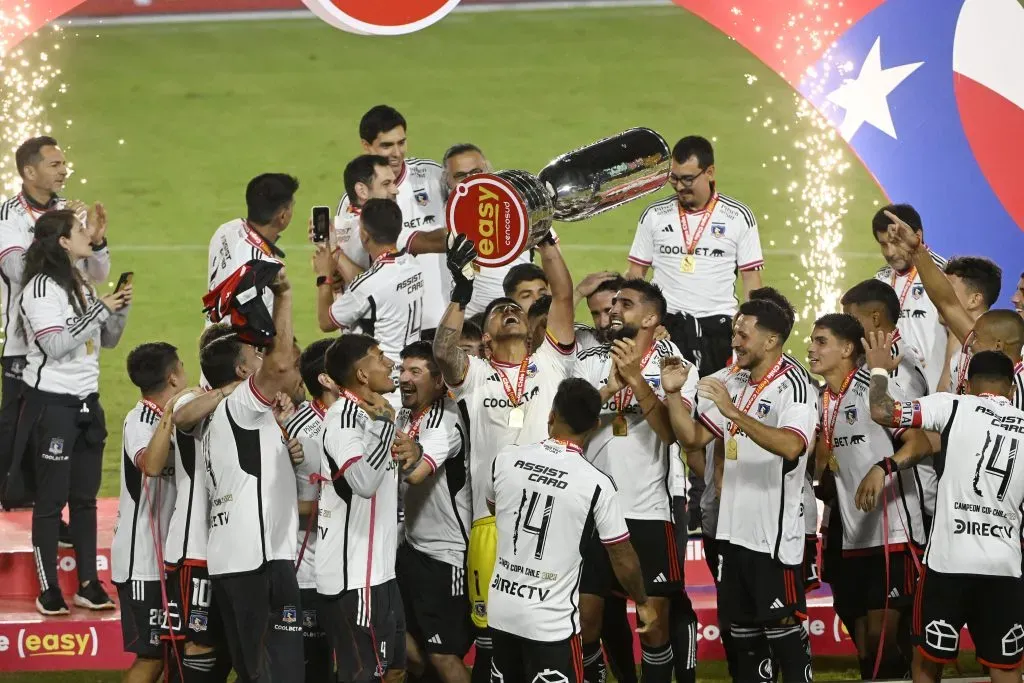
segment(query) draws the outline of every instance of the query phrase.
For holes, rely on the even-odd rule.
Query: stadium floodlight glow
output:
[[[14,164],[14,153],[18,146],[28,138],[51,133],[51,127],[45,123],[45,113],[57,107],[55,102],[47,102],[47,94],[52,84],[61,74],[61,70],[51,63],[50,52],[37,49],[43,35],[52,40],[51,51],[58,51],[65,35],[59,25],[50,23],[28,42],[11,47],[14,37],[21,37],[20,28],[30,24],[28,2],[17,2],[12,5],[5,4],[0,10],[0,76],[2,83],[0,94],[0,198],[5,199],[19,192],[21,183]],[[61,83],[57,90],[60,95],[66,91],[66,85]]]

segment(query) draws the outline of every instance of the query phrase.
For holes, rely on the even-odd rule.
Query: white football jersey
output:
[[[54,197],[45,208],[35,204],[21,192],[0,205],[0,295],[3,301],[3,320],[4,340],[3,357],[26,356],[30,346],[17,331],[20,314],[18,303],[22,288],[20,274],[23,269],[24,254],[34,239],[35,224],[39,217],[48,210],[67,208],[67,199]],[[94,248],[93,255],[77,264],[80,270],[93,282],[102,282],[108,277],[110,268],[110,251],[105,245],[99,249]],[[15,258],[19,263],[13,264],[6,261]],[[10,273],[17,273],[19,277],[11,277]]]
[[[646,420],[632,390],[627,387],[606,402],[600,413],[600,428],[586,444],[586,458],[617,483],[621,507],[627,519],[672,521],[670,463],[669,444],[663,443]],[[583,378],[597,388],[605,387],[613,362],[610,343],[579,352],[574,376]],[[666,399],[661,386],[661,363],[664,358],[683,356],[671,341],[656,341],[641,357],[641,374],[661,402]],[[683,403],[693,406],[698,378],[698,371],[684,359],[683,363],[690,369],[682,394]],[[626,434],[616,436],[614,424],[620,413],[626,422]]]
[[[209,515],[206,456],[203,449],[203,434],[208,422],[208,418],[201,420],[189,433],[176,428],[174,437],[175,477],[176,498],[165,541],[164,556],[166,563],[177,565],[187,560],[205,562],[207,550]],[[190,392],[179,398],[173,409],[177,411],[201,394]]]
[[[923,357],[923,368],[927,379],[928,393],[936,391],[946,360],[947,331],[941,320],[937,309],[928,296],[915,267],[904,273],[897,273],[888,265],[878,270],[875,277],[891,286],[899,298],[901,310],[901,317],[898,326],[902,336],[910,345],[919,350]],[[931,253],[933,260],[941,269],[945,268],[946,262],[941,256]]]
[[[986,394],[980,396],[940,393],[902,403],[901,427],[939,432],[942,436],[942,457],[936,461],[939,482],[935,516],[925,556],[927,567],[940,573],[1020,577],[1022,560],[1020,539],[1021,507],[1024,502],[1024,475],[1021,468],[1014,467],[1024,436],[1024,411],[1014,407],[1008,399]]]
[[[869,399],[870,371],[863,366],[855,370],[845,393],[838,397],[825,387],[820,398],[821,438],[831,437],[831,451],[834,456],[829,465],[835,476],[840,510],[843,522],[843,551],[852,551],[881,547],[887,544],[924,543],[926,531],[923,525],[919,495],[913,471],[907,470],[888,476],[880,503],[885,500],[888,528],[883,528],[883,512],[880,505],[868,513],[860,511],[855,504],[855,494],[868,471],[882,459],[892,456],[899,446],[899,438],[905,429],[885,429],[871,419]],[[890,383],[890,393],[898,400],[903,400],[898,383]]]
[[[628,540],[629,532],[618,502],[615,486],[606,475],[586,461],[577,445],[551,438],[538,443],[507,447],[497,454],[492,465],[492,477],[487,479],[485,498],[494,506],[497,537],[496,561],[488,595],[488,626],[506,633],[541,642],[563,641],[580,633],[579,586],[584,554],[594,534],[607,546]]]
[[[274,416],[272,400],[261,394],[251,377],[236,388],[216,408],[203,435],[208,477],[207,483],[210,499],[207,563],[211,577],[258,571],[270,561],[281,560],[295,562],[298,527],[298,511],[295,477],[282,431]]]
[[[150,581],[161,579],[164,569],[158,561],[158,549],[166,532],[175,502],[175,470],[173,452],[169,455],[168,462],[158,477],[149,477],[144,472],[141,460],[162,416],[162,407],[142,398],[126,415],[123,425],[123,448],[120,468],[121,484],[117,518],[111,548],[111,578],[114,583],[123,583],[131,580]]]
[[[711,212],[704,210],[692,213],[683,211],[674,195],[650,205],[641,216],[628,257],[629,262],[656,269],[651,282],[659,285],[666,298],[669,312],[682,312],[698,317],[735,314],[739,304],[735,291],[737,271],[762,270],[764,263],[756,219],[752,211],[742,203],[726,195],[716,193],[709,204]],[[693,246],[694,272],[683,272],[683,261],[689,246]]]
[[[947,392],[962,395],[967,393],[967,369],[972,355],[965,344],[952,355],[949,366],[950,372],[950,385]],[[1020,361],[1015,364],[1014,371],[1014,393],[1011,401],[1014,407],[1024,410],[1024,361]]]
[[[241,267],[252,260],[281,261],[275,255],[275,248],[269,243],[243,218],[236,218],[218,227],[210,241],[208,252],[208,268],[207,291],[211,291]],[[273,315],[273,294],[268,287],[263,293],[263,301],[269,313]],[[213,324],[207,319],[206,326]]]
[[[328,410],[324,418],[322,476],[329,481],[321,488],[315,570],[318,594],[334,596],[346,591],[380,585],[394,578],[398,538],[398,466],[390,454],[396,426],[383,420],[374,420],[354,401],[342,395]],[[356,463],[364,464],[374,479],[373,493],[366,497],[356,494],[349,479]]]
[[[521,363],[510,364],[470,357],[466,375],[461,382],[451,388],[455,399],[464,405],[469,417],[470,439],[472,450],[470,479],[472,484],[473,521],[490,516],[481,488],[488,475],[495,454],[507,445],[535,443],[546,437],[549,412],[560,382],[571,375],[575,362],[575,345],[568,347],[561,346],[548,334],[540,348]],[[521,403],[523,422],[521,428],[509,424],[514,405],[502,381],[503,375],[517,401]],[[522,394],[518,390],[522,380]]]
[[[403,232],[398,245],[400,249],[406,249],[414,241],[416,232],[434,230],[445,226],[445,204],[447,196],[442,167],[429,159],[407,158],[401,172],[396,180],[398,193],[395,200],[401,209],[403,220]],[[423,325],[424,329],[431,329],[436,327],[447,306],[451,285],[444,254],[422,254],[414,258],[422,269],[425,284]],[[356,234],[349,239],[346,253],[355,263],[362,265],[369,262]],[[347,194],[342,196],[336,215],[345,216],[349,211],[350,201]]]
[[[323,456],[322,447],[323,443],[322,432],[326,410],[319,400],[303,402],[288,421],[285,427],[289,439],[298,439],[303,449],[303,462],[295,467],[295,474],[298,502],[314,502],[318,500],[319,484],[315,480],[315,475],[319,475],[322,468]],[[309,527],[309,523],[316,524],[315,518],[312,522],[307,521],[299,526],[297,540],[297,553],[301,552],[301,560],[296,573],[300,589],[316,589],[315,560],[317,529]]]
[[[725,440],[726,454],[716,539],[769,555],[785,565],[798,565],[803,557],[805,526],[803,515],[803,488],[809,448],[814,442],[818,414],[817,391],[806,371],[789,357],[784,355],[760,383],[750,384],[750,371],[729,367],[711,375],[722,380],[738,408],[768,427],[790,430],[800,436],[806,448],[796,461],[788,461],[762,448],[742,431],[730,436],[731,421],[725,419],[711,401],[697,399],[697,411],[701,422],[716,436]],[[729,441],[735,441],[738,448],[736,458],[730,458]]]
[[[503,286],[504,278],[512,268],[518,265],[531,262],[531,250],[526,250],[512,262],[504,266],[495,268],[482,267],[475,275],[473,279],[473,290],[472,297],[465,310],[465,315],[468,317],[484,311],[489,303],[495,299],[505,296]]]
[[[404,490],[404,525],[405,541],[413,548],[439,561],[458,567],[464,567],[472,516],[472,503],[469,479],[470,447],[468,430],[459,405],[447,396],[437,400],[421,415],[414,415],[407,408],[400,411],[396,418],[396,429],[416,438],[423,450],[423,457],[433,471],[431,476],[419,484],[406,486]]]

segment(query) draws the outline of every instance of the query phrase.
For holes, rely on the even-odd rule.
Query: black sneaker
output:
[[[74,605],[92,610],[111,610],[115,609],[115,604],[106,593],[103,589],[99,581],[90,581],[88,585],[80,586],[74,598]]]
[[[51,587],[40,594],[37,598],[35,603],[37,611],[44,615],[50,616],[69,615],[69,609],[63,597],[59,587]]]
[[[61,518],[58,537],[58,547],[68,549],[73,547],[73,545],[71,537],[69,524],[62,519]]]

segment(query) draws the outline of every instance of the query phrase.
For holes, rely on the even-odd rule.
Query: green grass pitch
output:
[[[244,184],[263,171],[286,171],[300,177],[295,219],[281,242],[298,295],[296,328],[302,343],[318,338],[310,246],[305,242],[306,219],[313,204],[335,205],[342,192],[341,173],[345,163],[359,152],[358,119],[369,106],[384,102],[397,107],[409,121],[410,155],[438,159],[449,144],[468,141],[481,145],[497,168],[521,168],[536,172],[555,155],[633,126],[651,126],[671,143],[687,133],[715,137],[719,188],[750,205],[759,218],[766,259],[765,281],[802,301],[789,274],[800,269],[786,220],[799,212],[782,191],[789,179],[768,162],[776,155],[789,155],[799,165],[792,132],[775,135],[745,119],[771,95],[771,116],[783,124],[794,117],[791,89],[742,48],[694,16],[674,7],[454,14],[430,29],[404,38],[366,38],[343,33],[314,20],[298,20],[70,29],[56,58],[69,87],[49,121],[75,167],[66,195],[105,203],[109,214],[113,281],[122,270],[135,270],[135,301],[121,346],[102,355],[101,393],[109,430],[101,496],[118,495],[122,418],[138,398],[123,369],[127,352],[138,343],[163,339],[179,346],[193,382],[198,380],[197,351],[208,239],[217,225],[244,214]],[[637,219],[650,197],[587,222],[558,227],[575,280],[597,269],[623,270]],[[842,182],[853,196],[840,252],[847,258],[846,285],[870,276],[880,262],[867,225],[882,195],[865,170],[855,163]],[[6,675],[8,681],[118,681],[119,674]],[[720,663],[701,663],[702,680],[724,680]],[[825,665],[832,677],[853,675],[848,661]],[[803,355],[806,320],[789,345],[799,358]],[[748,86],[745,73],[758,77]]]

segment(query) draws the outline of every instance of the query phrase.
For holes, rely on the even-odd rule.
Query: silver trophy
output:
[[[667,182],[670,162],[670,147],[659,134],[649,128],[633,128],[556,157],[536,175],[520,170],[508,170],[468,177],[450,195],[446,212],[450,229],[465,235],[475,243],[480,256],[476,264],[485,267],[497,267],[510,263],[524,251],[535,246],[550,230],[554,221],[573,222],[587,219],[660,189]]]

